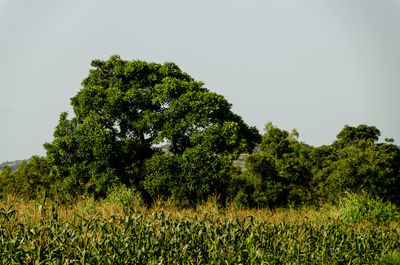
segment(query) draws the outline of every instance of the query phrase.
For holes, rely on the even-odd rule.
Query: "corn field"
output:
[[[205,216],[188,220],[167,218],[163,212],[156,212],[146,219],[140,214],[121,217],[102,218],[96,215],[88,219],[76,215],[72,221],[57,220],[53,218],[45,218],[38,223],[23,223],[15,218],[16,211],[12,209],[0,210],[0,259],[2,264],[381,264],[385,259],[389,260],[399,260],[396,253],[400,253],[400,232],[398,226],[369,224],[365,225],[350,225],[333,218],[329,221],[319,225],[312,221],[274,224],[263,221],[257,221],[252,217],[221,220]]]

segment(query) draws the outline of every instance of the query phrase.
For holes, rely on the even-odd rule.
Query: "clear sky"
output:
[[[205,82],[207,88],[225,96],[233,105],[233,111],[242,116],[247,123],[263,130],[265,123],[271,121],[281,129],[298,129],[302,141],[315,146],[331,143],[345,124],[355,126],[360,124],[375,125],[381,132],[383,137],[392,137],[400,144],[400,0],[269,0],[225,1],[158,0],[141,1],[71,0],[67,1],[51,0],[0,0],[0,161],[25,159],[35,154],[44,155],[43,143],[50,141],[60,113],[65,110],[72,114],[70,100],[79,90],[81,81],[87,76],[92,58],[107,59],[113,54],[119,54],[124,60],[138,59],[160,63],[171,61],[179,65],[181,69],[197,79]]]

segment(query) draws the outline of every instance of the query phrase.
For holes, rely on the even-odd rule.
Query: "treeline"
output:
[[[330,145],[325,145],[318,147],[312,147],[298,141],[298,133],[294,130],[291,134],[268,123],[261,141],[260,153],[247,156],[245,161],[246,169],[233,177],[233,187],[234,200],[242,204],[253,206],[279,206],[309,204],[320,205],[326,202],[336,203],[346,192],[353,193],[366,193],[372,196],[377,196],[397,204],[400,204],[400,148],[393,144],[393,139],[386,139],[384,143],[378,143],[380,132],[376,127],[363,125],[356,127],[346,126],[337,136],[337,140]]]
[[[25,160],[16,160],[12,161],[7,161],[0,163],[0,169],[1,171],[4,167],[8,167],[11,171],[15,172],[18,168],[20,163]]]
[[[268,123],[262,137],[256,128],[248,126],[241,117],[231,112],[231,106],[224,97],[210,91],[172,63],[159,64],[140,61],[126,61],[114,55],[107,61],[94,60],[89,75],[82,83],[83,88],[71,101],[75,116],[69,120],[67,113],[62,113],[54,134],[53,142],[45,144],[47,157],[34,157],[27,162],[22,162],[16,173],[5,167],[0,174],[1,196],[11,193],[29,199],[41,196],[46,191],[49,196],[62,202],[86,195],[103,198],[119,189],[131,192],[149,205],[156,199],[169,200],[179,207],[195,206],[215,195],[222,205],[232,202],[251,207],[274,207],[290,205],[319,204],[329,201],[334,202],[346,192],[365,192],[396,204],[400,204],[400,151],[390,138],[378,144],[379,130],[372,126],[361,125],[357,127],[345,126],[331,145],[316,147],[309,146],[299,141],[295,130],[290,133]],[[260,153],[247,155],[245,169],[232,165],[242,152],[251,152],[256,144],[260,144]],[[168,154],[158,147],[162,142],[170,145]]]

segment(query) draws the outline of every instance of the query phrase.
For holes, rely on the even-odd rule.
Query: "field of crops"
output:
[[[370,222],[347,224],[339,218],[327,217],[323,221],[312,218],[303,217],[303,221],[284,219],[280,222],[248,216],[230,218],[214,213],[203,211],[201,215],[192,214],[185,217],[173,217],[168,212],[158,211],[144,214],[134,213],[127,215],[112,215],[104,218],[101,214],[83,217],[76,213],[69,219],[49,213],[46,217],[37,220],[23,219],[18,211],[12,208],[8,209],[2,208],[0,216],[0,260],[2,264],[383,264],[398,264],[400,249],[400,229],[397,222],[383,225]]]

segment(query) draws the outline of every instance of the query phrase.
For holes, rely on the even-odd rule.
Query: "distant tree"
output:
[[[11,194],[16,195],[22,198],[28,199],[32,199],[36,198],[42,194],[46,189],[49,191],[53,181],[50,175],[50,166],[46,157],[33,156],[29,160],[25,160],[20,163],[17,170],[15,172],[11,172],[10,168],[4,167],[0,175],[0,195],[4,196],[7,194]]]
[[[32,199],[36,198],[42,195],[46,189],[49,190],[51,185],[53,181],[50,175],[50,166],[46,157],[33,156],[27,161],[21,162],[19,167],[14,174],[16,187],[16,190],[21,197]]]
[[[0,174],[0,197],[5,197],[7,194],[14,193],[14,188],[13,181],[14,177],[10,167],[6,166],[4,166],[1,171]]]
[[[144,177],[153,173],[144,170],[145,162],[159,152],[157,144],[165,142],[169,143],[172,155],[181,156],[185,163],[191,163],[183,157],[190,153],[189,149],[198,150],[201,146],[216,156],[230,154],[238,156],[240,152],[252,150],[260,138],[257,129],[246,125],[240,117],[231,111],[231,106],[223,96],[214,93],[203,87],[203,83],[195,80],[172,63],[159,64],[140,61],[126,61],[117,56],[113,56],[107,61],[94,60],[88,77],[82,82],[83,88],[71,101],[75,115],[70,121],[65,113],[61,114],[59,123],[54,133],[54,142],[45,145],[48,156],[53,166],[54,173],[63,190],[69,194],[88,192],[94,193],[98,196],[104,196],[108,185],[117,182],[142,188]],[[176,161],[182,161],[180,157]]]
[[[12,161],[7,161],[0,164],[0,170],[3,170],[1,169],[7,166],[12,171],[10,172],[15,172],[18,168],[20,163],[24,161],[25,160],[16,160]]]
[[[348,145],[356,142],[360,140],[369,140],[373,142],[375,142],[379,139],[380,133],[380,131],[374,126],[369,126],[362,124],[360,126],[354,127],[347,125],[346,124],[344,128],[337,136],[337,141],[335,141],[333,145],[337,147],[340,146]]]

